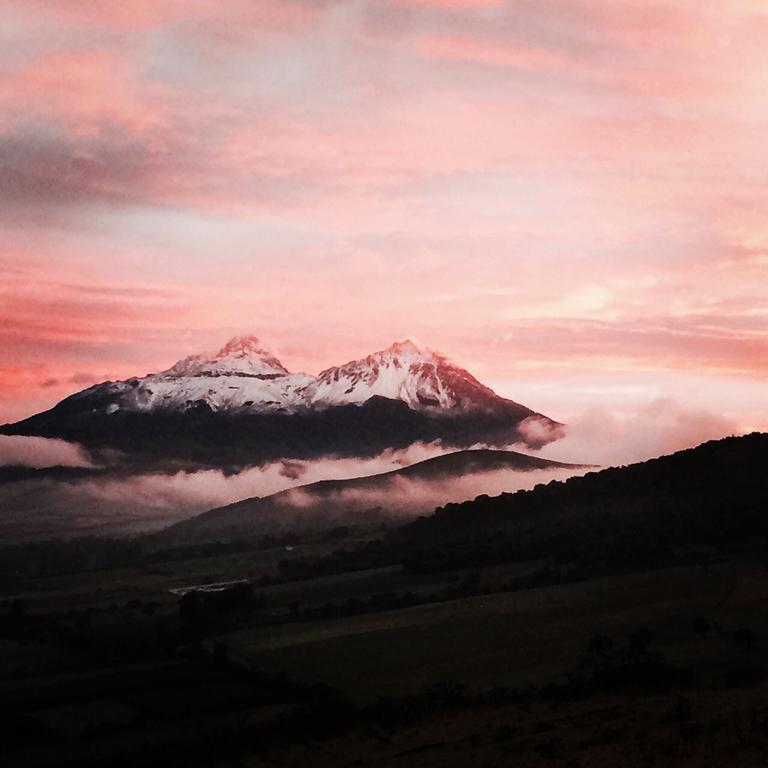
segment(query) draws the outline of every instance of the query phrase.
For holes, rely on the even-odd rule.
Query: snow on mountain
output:
[[[308,400],[319,407],[351,403],[362,403],[374,396],[402,400],[414,409],[464,409],[487,406],[489,399],[499,399],[490,389],[481,384],[466,371],[453,364],[443,355],[417,346],[408,339],[365,358],[323,371],[306,389]]]
[[[362,359],[326,370],[316,376],[291,372],[253,336],[234,339],[214,354],[187,357],[164,371],[122,381],[99,384],[62,400],[50,409],[15,424],[0,426],[1,434],[19,434],[61,438],[96,448],[113,447],[138,462],[149,466],[182,460],[198,466],[241,467],[286,457],[311,458],[327,455],[373,455],[386,449],[405,447],[415,442],[441,440],[444,445],[465,448],[478,443],[500,446],[520,441],[535,449],[562,436],[562,425],[518,403],[499,396],[441,354],[405,341]]]
[[[277,412],[293,413],[322,410],[335,406],[364,403],[375,396],[403,401],[414,410],[440,413],[492,408],[501,403],[509,403],[441,354],[418,346],[408,339],[367,357],[325,370],[315,377],[303,373],[293,374],[254,336],[231,339],[223,348],[213,355],[194,355],[181,360],[166,371],[120,382],[110,382],[98,385],[78,394],[75,398],[95,398],[104,411],[150,412],[157,410],[183,411],[203,404],[214,411],[236,411],[262,413]]]
[[[110,382],[93,387],[79,394],[84,397],[98,396],[100,400],[106,400],[105,410],[110,413],[120,410],[136,412],[162,410],[182,411],[205,403],[212,411],[295,411],[303,405],[303,397],[297,393],[313,379],[305,374],[291,374],[274,355],[265,348],[256,337],[246,336],[232,339],[214,355],[195,355],[182,359],[166,371],[120,382]]]
[[[267,377],[288,375],[290,373],[275,356],[261,344],[260,340],[254,336],[234,337],[213,356],[195,355],[182,359],[161,375],[182,377],[191,376],[208,376],[237,375]]]

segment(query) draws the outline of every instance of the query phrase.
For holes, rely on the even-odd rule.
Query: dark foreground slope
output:
[[[230,540],[268,533],[329,528],[340,525],[370,525],[378,521],[424,513],[434,508],[434,504],[447,498],[455,498],[456,486],[448,484],[464,477],[494,472],[525,472],[551,470],[580,470],[581,466],[547,460],[514,451],[490,450],[467,450],[441,455],[403,468],[375,475],[343,480],[325,480],[287,490],[262,498],[251,498],[211,510],[174,525],[158,538],[168,542],[187,543],[211,540]]]
[[[412,557],[445,557],[455,563],[540,557],[553,557],[566,564],[578,561],[610,568],[658,562],[701,547],[718,547],[735,541],[745,545],[768,538],[768,434],[754,434],[708,442],[695,448],[642,463],[590,473],[526,491],[478,499],[437,509],[434,515],[420,519],[392,534],[391,547]]]
[[[0,757],[9,766],[245,766],[249,768],[359,765],[431,768],[506,766],[727,768],[764,765],[768,747],[768,501],[764,468],[768,452],[768,435],[716,441],[669,457],[512,495],[451,506],[387,536],[356,533],[333,541],[319,537],[293,540],[290,547],[269,543],[145,553],[137,541],[118,567],[55,571],[22,576],[35,558],[47,567],[52,558],[30,551],[0,578],[7,601],[0,605]]]

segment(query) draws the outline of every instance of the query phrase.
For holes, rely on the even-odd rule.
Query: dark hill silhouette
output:
[[[547,558],[609,570],[668,561],[684,554],[716,549],[738,542],[745,546],[768,537],[768,434],[756,433],[747,436],[726,438],[646,462],[591,473],[512,494],[503,494],[438,508],[432,516],[421,518],[392,533],[386,546],[418,567],[467,566],[490,561]]]
[[[400,515],[404,513],[416,514],[429,509],[429,502],[422,497],[411,499],[403,497],[402,488],[395,485],[400,481],[418,482],[427,485],[475,474],[503,470],[522,472],[558,469],[579,469],[583,466],[552,461],[513,451],[484,449],[452,452],[381,474],[349,479],[319,481],[264,497],[254,497],[206,512],[172,526],[161,537],[183,541],[194,541],[219,538],[231,539],[265,532],[298,528],[326,528],[344,523],[357,522],[349,515],[367,513],[366,522],[387,516],[392,510],[386,509],[387,492],[396,492],[390,499]]]

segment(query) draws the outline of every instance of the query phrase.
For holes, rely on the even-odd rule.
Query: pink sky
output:
[[[94,382],[166,368],[185,354],[216,347],[234,333],[255,333],[271,343],[289,368],[314,372],[410,337],[448,353],[497,390],[563,421],[597,405],[621,411],[663,396],[730,417],[741,428],[768,428],[768,168],[764,154],[768,125],[768,6],[760,0],[234,0],[67,0],[6,0],[0,47],[0,422],[23,418]]]

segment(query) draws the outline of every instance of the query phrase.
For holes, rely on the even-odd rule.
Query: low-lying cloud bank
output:
[[[56,466],[75,467],[92,467],[93,465],[86,452],[78,445],[58,439],[38,437],[0,435],[0,466],[13,466],[34,468],[38,469]]]
[[[592,463],[604,466],[615,466],[639,462],[695,446],[710,440],[738,434],[740,430],[736,422],[726,417],[701,410],[688,408],[672,399],[662,398],[637,405],[633,411],[619,414],[601,409],[591,409],[567,425],[565,438],[546,446],[540,453],[542,457],[559,461]]]
[[[564,479],[590,470],[587,469],[563,469],[523,471],[504,469],[475,473],[464,476],[435,480],[414,479],[395,475],[380,488],[368,489],[341,489],[319,497],[303,487],[292,489],[287,494],[286,503],[299,509],[309,510],[314,509],[325,511],[355,509],[381,510],[382,514],[388,518],[429,513],[437,507],[448,503],[472,499],[482,494],[495,495],[505,492],[531,489],[537,484]]]
[[[0,531],[5,538],[94,534],[117,534],[155,530],[204,511],[255,495],[252,490],[259,488],[259,470],[251,470],[229,478],[220,472],[211,470],[189,474],[163,475],[144,475],[122,478],[98,477],[65,481],[49,478],[24,480],[0,486]],[[342,511],[349,505],[364,509],[385,508],[389,516],[425,513],[446,502],[466,500],[482,493],[492,494],[531,487],[539,482],[565,478],[574,473],[568,470],[523,472],[499,471],[434,482],[399,478],[391,482],[386,489],[370,491],[343,491],[318,500],[300,488],[294,488],[283,506],[308,515],[310,508]],[[352,518],[333,523],[356,523]]]
[[[68,536],[86,533],[117,534],[158,529],[201,512],[254,496],[265,496],[321,480],[363,477],[400,468],[449,451],[438,443],[416,444],[404,450],[391,450],[373,458],[329,458],[310,461],[283,460],[228,476],[218,469],[170,474],[152,473],[126,476],[98,475],[66,479],[49,477],[27,478],[0,485],[0,541],[32,536]],[[736,424],[718,415],[688,409],[671,400],[655,400],[623,415],[597,410],[587,412],[568,426],[566,436],[537,454],[552,460],[605,466],[632,463],[699,444],[704,441],[738,433]],[[393,514],[424,513],[448,502],[528,488],[580,472],[567,470],[521,472],[502,470],[431,482],[398,478],[383,491],[344,491],[324,503],[324,508],[383,507]],[[80,446],[42,438],[0,437],[0,464],[41,468],[54,466],[89,467],[94,465]],[[293,508],[307,515],[318,505],[303,489],[291,494]]]
[[[388,450],[373,458],[328,458],[309,461],[284,460],[248,469],[234,475],[211,469],[192,472],[152,473],[125,475],[95,473],[91,476],[66,478],[49,476],[28,477],[12,482],[0,483],[0,540],[31,536],[124,533],[157,529],[212,508],[255,496],[267,496],[289,488],[322,480],[367,476],[400,468],[449,451],[438,443],[424,444],[418,443],[402,450]],[[30,437],[14,437],[6,440],[2,466],[41,468],[58,466],[96,468],[80,446],[62,441]]]
[[[367,524],[373,526],[386,522],[411,519],[419,515],[432,513],[436,507],[473,498],[482,494],[496,495],[502,492],[529,489],[539,483],[565,479],[586,469],[552,469],[524,471],[509,469],[480,471],[459,477],[418,479],[396,475],[384,478],[373,487],[338,487],[328,492],[326,488],[302,486],[271,497],[217,510],[212,514],[190,519],[167,533],[166,542],[177,543],[234,539],[271,533],[327,529],[335,526]]]

